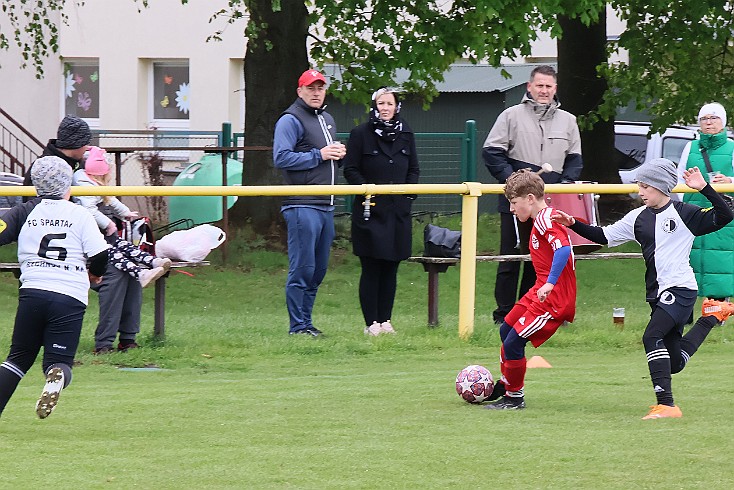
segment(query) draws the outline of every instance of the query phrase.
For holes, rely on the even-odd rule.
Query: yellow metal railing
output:
[[[387,185],[365,184],[361,185],[265,186],[111,186],[104,187],[72,186],[72,195],[157,196],[277,196],[300,195],[373,195],[398,194],[462,194],[462,236],[460,270],[459,335],[466,339],[473,333],[476,283],[476,256],[478,209],[478,198],[486,194],[502,194],[504,186],[500,184],[484,184],[473,182],[459,184],[403,184]],[[638,192],[637,184],[547,184],[544,191],[549,194],[624,194]],[[0,195],[15,196],[36,196],[34,187],[0,186]],[[718,192],[734,193],[734,184],[715,185]],[[672,191],[678,193],[688,193],[697,191],[680,184]]]

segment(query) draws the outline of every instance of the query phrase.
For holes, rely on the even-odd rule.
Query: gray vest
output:
[[[294,150],[298,152],[308,152],[315,148],[320,149],[334,141],[336,137],[335,121],[331,115],[321,109],[314,109],[308,106],[302,99],[298,98],[283,114],[290,114],[297,118],[304,129],[304,135],[297,143]],[[336,181],[336,175],[337,163],[331,159],[319,163],[316,167],[306,170],[282,170],[285,185],[334,185]],[[322,196],[289,196],[283,200],[283,205],[334,205],[334,196],[324,195]]]

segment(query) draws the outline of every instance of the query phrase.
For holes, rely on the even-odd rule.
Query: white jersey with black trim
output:
[[[86,305],[88,301],[89,279],[87,269],[87,258],[99,254],[109,247],[90,213],[84,208],[66,200],[58,199],[43,199],[28,202],[11,210],[0,223],[0,245],[18,240],[18,259],[21,271],[21,288],[31,288],[55,292],[75,298]]]
[[[647,301],[655,301],[662,292],[670,288],[675,287],[697,290],[695,276],[689,262],[690,251],[695,237],[712,231],[710,208],[706,209],[676,201],[672,201],[661,209],[654,209],[644,206],[631,211],[619,221],[602,229],[610,247],[636,240],[641,246],[646,266],[645,276]]]

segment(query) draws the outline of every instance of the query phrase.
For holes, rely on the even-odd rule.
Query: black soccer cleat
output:
[[[501,380],[497,380],[494,385],[493,390],[491,394],[487,399],[488,401],[492,401],[496,400],[505,395],[506,391],[505,384]]]
[[[494,410],[517,410],[524,409],[526,406],[523,397],[513,398],[514,397],[503,396],[501,399],[491,403],[484,406],[484,408]]]

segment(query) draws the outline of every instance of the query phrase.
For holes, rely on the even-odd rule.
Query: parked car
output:
[[[654,133],[648,138],[651,126],[648,122],[625,122],[621,121],[615,123],[615,147],[618,153],[619,161],[619,174],[623,184],[634,183],[638,168],[644,163],[655,158],[663,157],[669,159],[678,164],[684,148],[688,142],[697,138],[697,129],[684,126],[671,126],[662,133]]]

